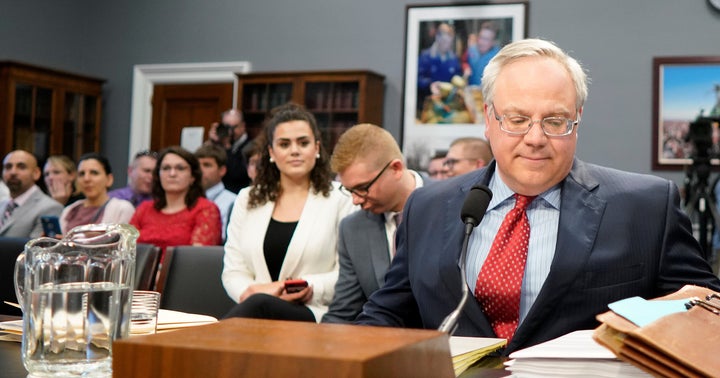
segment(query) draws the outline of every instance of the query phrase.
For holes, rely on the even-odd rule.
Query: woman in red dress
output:
[[[197,159],[193,154],[178,145],[161,150],[157,164],[153,172],[153,201],[145,201],[139,205],[130,221],[140,232],[139,243],[148,243],[161,247],[163,251],[169,246],[192,245],[219,245],[221,241],[221,220],[219,210],[213,202],[205,198],[201,183],[201,170]]]

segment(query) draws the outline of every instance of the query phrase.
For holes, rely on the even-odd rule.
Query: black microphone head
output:
[[[477,184],[472,187],[464,202],[461,212],[461,219],[466,224],[472,224],[473,228],[479,224],[487,209],[492,196],[491,190],[485,184]]]

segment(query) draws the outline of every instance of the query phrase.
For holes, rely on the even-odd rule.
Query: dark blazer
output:
[[[333,299],[326,314],[322,317],[322,322],[333,323],[351,323],[361,311],[363,305],[372,293],[379,289],[384,282],[384,278],[390,264],[389,248],[385,228],[385,219],[383,214],[375,214],[365,211],[357,211],[344,218],[340,223],[338,241],[339,274]]]
[[[694,284],[720,290],[720,282],[701,255],[700,247],[692,234],[690,221],[679,206],[679,195],[675,183],[658,177],[624,172],[585,163],[576,159],[569,175],[562,183],[560,218],[556,250],[549,274],[535,302],[506,349],[505,354],[581,329],[591,329],[599,325],[594,316],[608,310],[607,304],[628,297],[637,296],[652,298],[672,292],[687,284]],[[398,250],[386,278],[385,286],[372,295],[356,322],[363,324],[397,326],[417,326],[435,330],[460,301],[462,284],[458,264],[464,230],[459,215],[465,196],[475,183],[488,183],[496,166],[494,161],[489,167],[415,191],[405,205],[403,221],[398,231]],[[478,301],[471,297],[466,304],[455,334],[461,336],[496,337]]]

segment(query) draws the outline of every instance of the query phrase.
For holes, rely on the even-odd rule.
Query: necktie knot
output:
[[[516,200],[516,203],[514,208],[522,211],[526,210],[528,206],[537,196],[527,196],[515,193],[514,196]]]

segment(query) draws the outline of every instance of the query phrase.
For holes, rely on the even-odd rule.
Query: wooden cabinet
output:
[[[100,129],[103,80],[76,74],[10,61],[0,61],[0,147],[2,156],[15,149],[21,149],[33,152],[42,162],[48,155],[63,154],[77,161],[83,153],[100,150]]]
[[[358,123],[372,123],[382,126],[383,116],[384,76],[370,71],[355,70],[349,71],[281,72],[239,74],[237,102],[244,114],[249,136],[254,137],[259,133],[270,110],[275,107],[291,101],[303,105],[314,115],[323,134],[324,144],[331,152],[338,138],[345,130]]]

